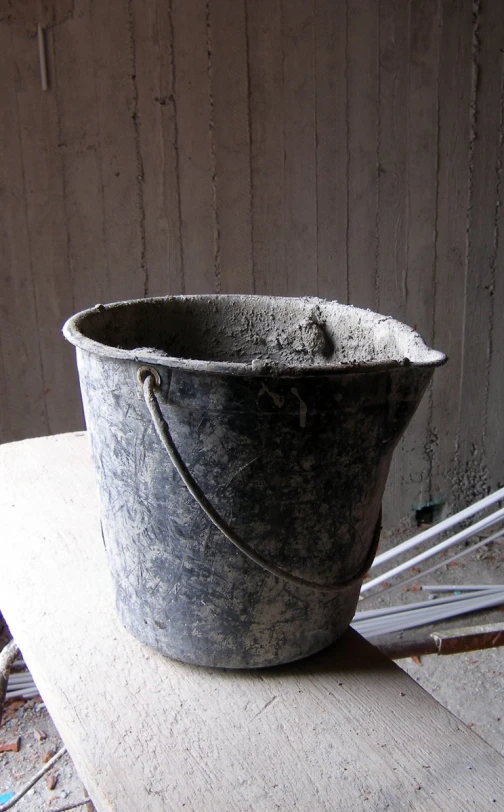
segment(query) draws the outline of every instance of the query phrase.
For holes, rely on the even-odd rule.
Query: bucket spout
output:
[[[346,630],[353,617],[363,577],[374,556],[379,537],[381,502],[393,451],[417,407],[435,368],[445,362],[445,355],[428,348],[417,333],[389,317],[345,305],[312,298],[291,299],[254,296],[177,296],[99,306],[74,316],[64,327],[65,336],[76,345],[83,403],[100,488],[103,534],[116,591],[118,611],[126,627],[142,641],[171,657],[196,664],[234,668],[267,666],[298,659],[329,645]]]

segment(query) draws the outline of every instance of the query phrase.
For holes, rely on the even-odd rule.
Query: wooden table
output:
[[[99,527],[98,506],[86,435],[77,433],[0,446],[1,518],[1,607],[54,720],[98,811],[131,812],[233,812],[237,810],[301,812],[375,810],[495,810],[504,808],[504,759],[433,699],[394,664],[353,631],[326,652],[291,666],[252,672],[228,672],[196,668],[168,660],[146,648],[123,629],[117,618]]]

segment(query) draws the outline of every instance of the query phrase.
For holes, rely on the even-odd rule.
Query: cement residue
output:
[[[114,349],[114,356],[164,363],[166,358],[188,361],[195,368],[223,364],[248,374],[274,373],[275,369],[296,374],[315,367],[334,368],[386,365],[391,363],[433,365],[442,363],[445,356],[428,348],[417,333],[392,318],[347,305],[311,297],[295,298],[239,295],[217,296],[181,296],[147,300],[96,308],[79,315],[65,328],[67,337],[82,348],[100,351],[100,345]],[[85,346],[87,339],[97,342],[93,347]]]

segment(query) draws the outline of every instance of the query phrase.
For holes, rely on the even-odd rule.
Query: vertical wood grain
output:
[[[184,284],[187,293],[215,292],[218,288],[218,230],[215,222],[213,134],[213,116],[211,108],[210,87],[211,54],[209,54],[208,27],[208,4],[203,0],[173,0],[172,13],[174,45],[174,61],[176,68],[176,86],[174,91],[178,137],[182,250],[184,259]]]
[[[41,92],[38,57],[33,40],[17,30],[12,29],[13,59],[18,78],[16,94],[25,189],[25,201],[33,284],[38,317],[37,334],[30,337],[33,342],[39,343],[43,378],[45,406],[49,433],[74,429],[80,414],[80,399],[77,391],[73,348],[61,337],[61,327],[64,321],[74,310],[72,283],[69,268],[65,177],[59,145],[60,139],[59,116],[55,92]],[[46,46],[49,81],[52,87],[56,73],[53,31],[46,31]]]
[[[145,264],[143,230],[145,215],[143,208],[142,169],[138,151],[138,121],[135,53],[129,3],[117,3],[112,0],[92,0],[91,13],[94,71],[96,75],[96,101],[99,129],[101,160],[101,178],[105,219],[105,236],[107,249],[111,296],[114,301],[140,297],[148,291],[148,272]]]
[[[12,425],[8,399],[9,395],[8,382],[8,374],[9,368],[6,349],[4,346],[5,339],[4,332],[0,327],[0,390],[3,394],[0,404],[0,443],[7,442],[12,435]],[[4,317],[7,291],[7,286],[3,284],[9,282],[7,274],[0,274],[0,280],[4,293],[0,298],[0,318],[4,321]],[[0,231],[0,250],[3,250],[5,238]],[[0,195],[0,198],[4,195]]]
[[[218,0],[209,4],[209,20],[211,40],[211,84],[213,101],[215,149],[215,190],[219,229],[219,251],[221,292],[250,293],[254,291],[252,259],[251,212],[251,179],[247,27],[246,0]]]
[[[283,0],[282,8],[284,150],[284,247],[288,289],[289,295],[315,295],[317,291],[317,223],[316,180],[316,127],[314,74],[315,68],[313,1],[309,0]]]
[[[471,71],[472,9],[462,0],[455,3],[443,0],[439,79],[439,135],[438,158],[436,243],[436,287],[434,301],[434,345],[449,355],[449,363],[434,378],[432,389],[433,491],[450,508],[457,504],[459,496],[452,476],[458,418],[462,343],[466,240],[466,218],[468,177]]]
[[[501,80],[499,106],[500,114],[499,122],[496,173],[496,188],[494,222],[493,249],[490,262],[492,278],[490,293],[492,297],[492,317],[489,327],[489,359],[487,428],[485,437],[486,455],[490,486],[502,486],[504,482],[504,449],[501,439],[503,435],[504,371],[504,277],[502,270],[504,266],[504,188],[503,184],[504,150],[504,53],[500,53],[500,68]]]
[[[17,70],[11,28],[0,24],[0,69],[2,77],[2,114],[0,118],[0,200],[1,211],[0,224],[0,342],[3,374],[1,404],[2,442],[45,434],[50,430],[45,407],[44,387],[40,349],[38,316],[33,284],[33,273],[26,208],[27,189],[24,172],[17,99],[17,92],[23,87],[25,80]],[[26,47],[33,43],[22,43]]]
[[[145,219],[145,263],[148,275],[148,295],[153,296],[184,293],[184,288],[179,179],[179,161],[176,92],[176,70],[173,49],[172,3],[153,0],[147,3],[140,0],[133,0],[133,18],[136,59],[136,83],[138,91],[138,139],[142,170]]]
[[[8,367],[5,361],[5,354],[3,344],[4,338],[0,329],[0,391],[4,394],[0,403],[0,443],[8,441],[13,434],[10,411],[9,411],[7,398],[9,393],[8,388]],[[4,301],[0,297],[0,315],[3,319]],[[3,240],[0,236],[0,251],[3,246]]]
[[[73,17],[63,25],[53,28],[55,68],[51,93],[55,95],[59,125],[58,141],[54,146],[61,157],[65,191],[65,221],[62,225],[62,233],[66,228],[68,243],[68,271],[73,291],[73,308],[80,310],[100,302],[108,302],[111,297],[106,239],[106,224],[102,182],[102,156],[96,104],[96,84],[102,79],[96,75],[93,57],[93,42],[90,13],[91,0],[76,0]],[[69,309],[67,316],[73,315]]]
[[[283,119],[283,72],[281,0],[246,0],[250,97],[250,133],[252,210],[251,214],[252,248],[256,293],[274,295],[285,295],[288,290],[284,240],[284,142]]]
[[[317,295],[348,302],[348,275],[348,174],[349,170],[348,115],[348,86],[347,3],[328,3],[324,0],[315,0],[314,6],[315,14],[315,102],[316,124],[316,200],[317,222],[317,254],[318,266]]]
[[[349,302],[356,306],[377,309],[377,267],[379,251],[377,220],[377,205],[380,143],[379,50],[379,4],[363,0],[348,0],[347,18],[348,22],[347,70],[348,76],[348,236]]]
[[[379,102],[380,107],[379,204],[378,216],[380,253],[378,259],[378,307],[381,312],[400,318],[404,311],[406,292],[407,177],[407,163],[408,87],[409,77],[408,52],[410,2],[404,3],[399,0],[380,0],[380,79]]]
[[[440,49],[441,17],[439,0],[427,0],[421,4],[411,3],[409,30],[407,137],[406,193],[407,227],[406,267],[404,321],[419,331],[430,347],[433,339],[436,260],[435,251],[438,118],[438,73]],[[431,392],[424,397],[405,435],[402,450],[402,488],[401,501],[403,514],[405,507],[419,507],[438,495],[433,493],[431,487],[432,459],[432,446],[430,432]]]
[[[473,17],[471,123],[469,157],[469,191],[467,207],[467,250],[464,301],[464,327],[462,351],[462,369],[459,393],[459,412],[460,418],[457,453],[458,460],[457,483],[460,496],[466,501],[475,500],[484,494],[488,487],[488,471],[485,453],[487,443],[490,373],[490,343],[494,322],[493,289],[495,278],[496,205],[499,182],[499,159],[501,124],[501,57],[504,38],[504,15],[494,5],[476,2]],[[503,316],[502,312],[494,315],[501,320]],[[499,441],[495,436],[491,442]],[[500,403],[501,415],[504,410]]]
[[[378,280],[378,311],[400,319],[404,318],[407,293],[406,288],[407,244],[407,144],[409,67],[408,62],[409,21],[410,4],[392,0],[381,0],[380,7],[379,27],[380,83],[379,96],[380,118],[380,142],[378,176],[379,188],[378,210],[379,250],[377,265]],[[384,506],[384,525],[393,526],[408,509],[402,500],[405,449],[403,439],[396,450],[390,472]]]

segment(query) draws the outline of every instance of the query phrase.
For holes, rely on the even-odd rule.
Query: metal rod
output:
[[[376,557],[372,566],[374,568],[404,552],[438,535],[499,501],[504,500],[504,488],[501,488],[479,501],[433,526]]]
[[[40,694],[39,690],[36,688],[30,688],[26,689],[21,688],[11,691],[7,691],[6,695],[6,699],[8,700],[16,698],[32,698]]]
[[[430,636],[422,640],[406,641],[400,641],[375,645],[380,651],[392,660],[396,660],[439,653],[435,640]]]
[[[449,633],[434,633],[423,639],[419,640],[385,642],[377,646],[382,653],[394,660],[403,658],[433,654],[448,656],[449,655],[504,646],[504,623],[495,626],[470,627]]]
[[[89,796],[79,801],[74,801],[64,806],[60,807],[54,809],[53,812],[66,812],[88,804],[91,800]]]
[[[361,593],[365,592],[377,585],[385,581],[411,567],[431,557],[453,545],[464,540],[498,522],[504,520],[504,507],[474,525],[452,536],[429,549],[409,559],[401,564],[369,581],[364,584],[361,589]]]

